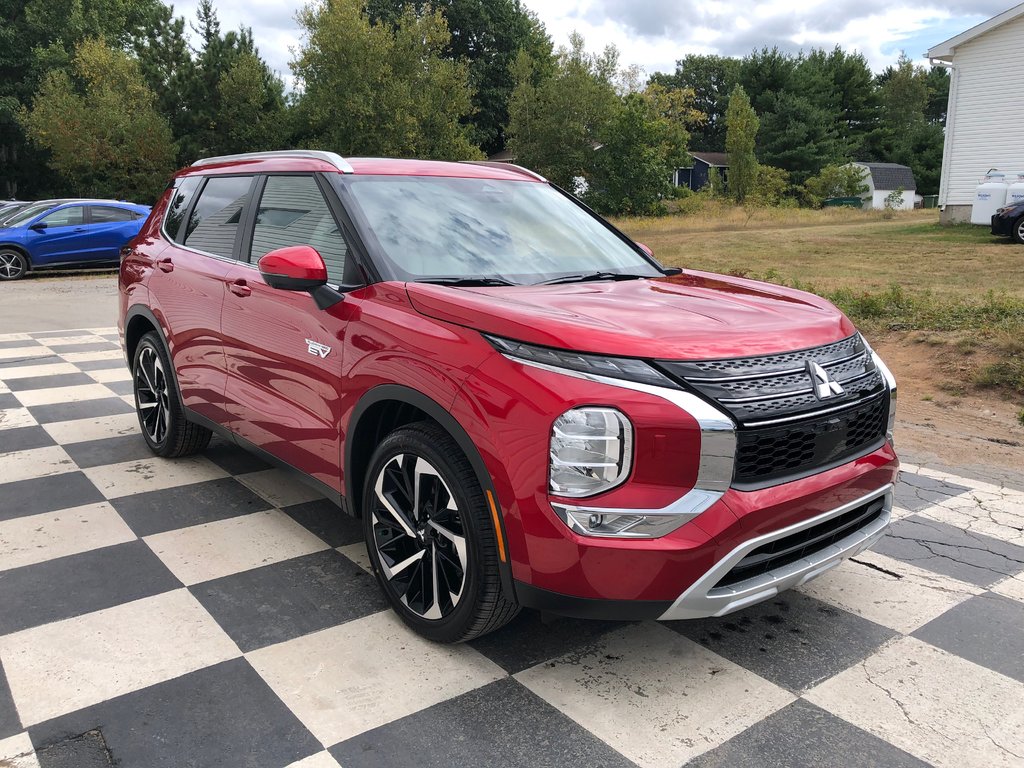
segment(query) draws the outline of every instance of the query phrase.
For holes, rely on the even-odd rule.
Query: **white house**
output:
[[[1024,173],[1024,25],[1024,4],[1020,4],[930,49],[926,54],[932,62],[949,66],[951,77],[939,198],[943,223],[969,221],[974,192],[982,176],[991,169]]]
[[[864,170],[864,182],[869,188],[862,196],[864,200],[863,209],[883,209],[888,196],[897,190],[901,190],[900,203],[894,207],[898,210],[910,210],[914,208],[916,193],[916,182],[911,169],[907,166],[893,163],[871,162],[855,162],[851,164]]]

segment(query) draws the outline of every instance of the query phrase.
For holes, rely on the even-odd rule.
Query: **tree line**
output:
[[[304,39],[289,64],[296,85],[290,91],[257,50],[250,29],[223,30],[211,0],[202,0],[194,19],[185,19],[159,0],[0,0],[0,195],[33,198],[66,194],[155,200],[172,170],[204,156],[289,147],[327,149],[350,155],[476,160],[502,150],[608,213],[657,214],[671,195],[670,174],[687,161],[687,149],[733,151],[740,166],[737,181],[765,197],[784,199],[826,166],[850,159],[902,161],[914,168],[922,191],[938,184],[947,79],[943,70],[923,71],[904,59],[875,77],[862,56],[837,49],[792,55],[765,49],[742,59],[691,55],[679,60],[675,72],[645,78],[637,68],[622,67],[615,47],[592,53],[578,34],[557,51],[539,19],[517,0],[314,0],[296,14]],[[751,114],[734,109],[749,135],[731,150],[726,129],[731,96],[742,90]]]

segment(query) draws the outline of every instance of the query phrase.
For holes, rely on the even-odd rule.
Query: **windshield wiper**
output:
[[[487,286],[511,286],[519,284],[501,277],[490,277],[483,276],[479,277],[438,277],[422,279],[414,282],[460,287]]]
[[[622,280],[641,279],[646,276],[641,275],[627,274],[604,271],[595,271],[597,272],[568,275],[539,282],[533,285],[549,285],[580,282],[608,280]]]

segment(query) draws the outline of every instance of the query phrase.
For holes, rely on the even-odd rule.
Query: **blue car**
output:
[[[120,248],[138,234],[150,211],[150,207],[126,202],[99,200],[75,200],[71,201],[46,201],[29,205],[0,227],[0,281],[20,279],[29,271],[55,267],[100,265],[118,263]]]

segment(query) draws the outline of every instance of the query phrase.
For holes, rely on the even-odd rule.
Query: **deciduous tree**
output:
[[[729,156],[728,190],[731,197],[740,203],[744,200],[752,188],[757,176],[757,159],[755,153],[755,144],[760,122],[742,85],[737,85],[731,94],[726,114],[726,150]]]

